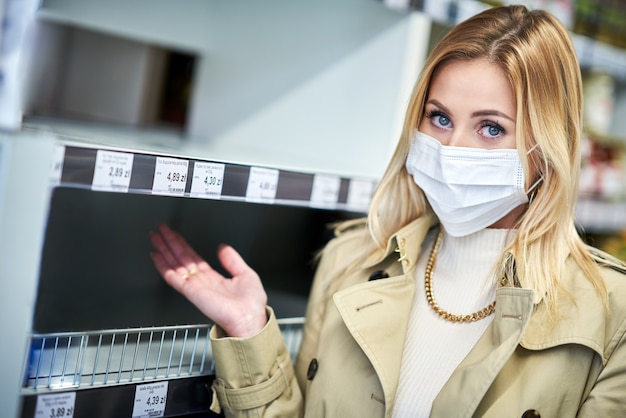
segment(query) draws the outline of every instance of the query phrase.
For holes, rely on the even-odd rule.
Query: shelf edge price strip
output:
[[[163,157],[157,157],[156,162],[152,191],[153,194],[180,196],[184,195],[187,182],[187,177],[189,161],[175,158]]]
[[[317,208],[336,209],[340,191],[341,182],[341,178],[333,175],[317,174],[314,176],[310,202],[310,206]]]
[[[220,163],[200,162],[194,162],[193,174],[192,179],[190,194],[191,197],[207,198],[216,199],[220,199],[224,180],[225,164]]]
[[[128,192],[132,171],[134,155],[130,153],[102,150],[98,150],[96,156],[95,170],[92,182],[92,190],[101,191]]]
[[[371,181],[352,179],[348,190],[347,203],[348,208],[359,211],[366,211],[370,203],[374,189],[374,185]]]
[[[74,414],[75,406],[76,392],[65,392],[63,393],[40,395],[37,396],[36,406],[34,418],[73,418]]]
[[[133,407],[132,418],[155,417],[160,417],[164,416],[167,401],[168,381],[164,381],[162,382],[145,384],[136,386],[135,397]]]
[[[58,186],[61,182],[64,161],[65,155],[65,146],[60,144],[56,144],[54,148],[52,158],[50,170],[50,180],[53,186]]]
[[[246,201],[250,202],[273,203],[276,197],[279,175],[279,170],[257,167],[251,167],[246,192]]]

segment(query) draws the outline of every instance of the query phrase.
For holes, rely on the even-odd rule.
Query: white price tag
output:
[[[50,178],[52,185],[59,185],[61,182],[62,172],[65,153],[65,146],[57,144],[54,148],[52,157],[51,166]]]
[[[359,211],[367,211],[370,203],[374,187],[373,182],[369,181],[352,179],[348,190],[347,203],[347,207],[352,210]]]
[[[155,417],[163,417],[167,400],[168,381],[146,384],[137,386],[136,389],[132,418]]]
[[[251,167],[246,192],[246,201],[255,202],[273,203],[276,195],[279,175],[279,170],[256,167]]]
[[[157,157],[153,184],[152,189],[152,194],[175,195],[184,195],[187,179],[189,161],[180,159],[165,157]]]
[[[72,418],[74,415],[76,392],[63,393],[42,395],[38,395],[37,398],[35,413],[34,418]]]
[[[328,208],[336,208],[340,190],[341,181],[340,177],[329,175],[324,175],[318,174],[314,176],[310,204],[311,207]]]
[[[221,195],[224,177],[225,165],[220,163],[195,162],[194,164],[193,175],[190,192],[191,197],[199,197],[219,199]]]
[[[94,174],[92,182],[92,190],[105,191],[128,192],[131,177],[134,155],[130,153],[119,152],[103,150],[97,150],[96,161]]]

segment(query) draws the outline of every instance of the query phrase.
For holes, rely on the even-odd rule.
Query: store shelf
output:
[[[36,290],[33,328],[47,331],[31,334],[19,399],[19,418],[59,416],[69,412],[73,417],[86,418],[157,416],[215,416],[210,411],[213,363],[208,336],[209,325],[158,325],[163,324],[187,324],[199,314],[186,308],[168,289],[149,267],[143,242],[148,235],[146,219],[153,217],[170,222],[183,212],[185,220],[193,219],[195,234],[207,227],[216,235],[217,226],[204,224],[194,217],[229,212],[223,219],[232,221],[245,213],[255,221],[267,225],[268,211],[282,214],[279,222],[290,225],[290,231],[315,244],[319,237],[299,232],[301,218],[322,213],[351,212],[355,217],[366,211],[376,183],[369,180],[189,157],[185,151],[152,147],[149,152],[137,148],[89,143],[46,131],[45,136],[54,141],[49,157],[48,187],[52,190],[44,241],[39,282]],[[295,288],[307,286],[308,278],[284,264],[287,275],[263,274],[269,297],[279,305],[302,304],[302,297]],[[300,342],[303,317],[280,317],[279,322],[286,345],[294,359]],[[253,242],[257,234],[244,221],[230,227],[234,235],[245,235]],[[100,257],[106,242],[118,242],[123,235],[132,242],[141,236],[138,244],[127,242],[115,249],[107,248],[107,258]],[[150,300],[156,298],[169,301],[156,317]],[[285,232],[277,224],[272,239],[261,233],[266,247]],[[97,215],[102,207],[117,208],[104,220]],[[77,272],[77,262],[90,271],[87,286],[84,274]],[[104,302],[95,316],[82,311]],[[138,260],[139,264],[124,261],[124,253]],[[24,135],[41,135],[39,130],[27,129]],[[282,249],[282,256],[292,254],[291,249]],[[80,221],[69,212],[80,211]],[[141,323],[154,324],[148,327],[134,327]],[[290,263],[301,263],[290,255]],[[203,241],[200,247],[214,246]],[[147,213],[140,221],[137,213]],[[199,233],[204,241],[209,234]],[[103,323],[97,316],[108,317]],[[134,290],[141,289],[140,299]],[[18,166],[28,165],[24,160]]]
[[[626,230],[626,201],[612,201],[582,197],[578,200],[576,215],[578,224],[587,232],[613,233],[616,231]]]
[[[63,417],[82,418],[109,418],[113,417],[134,418],[155,416],[168,417],[201,417],[205,418],[222,416],[211,412],[208,407],[212,399],[210,387],[213,379],[210,375],[183,379],[173,379],[165,381],[156,381],[144,384],[130,384],[106,387],[94,390],[62,391],[36,395],[23,395],[21,399],[21,411],[20,418],[59,418]]]
[[[208,325],[176,327],[159,327],[138,329],[99,331],[80,333],[38,334],[31,337],[30,356],[27,366],[24,392],[73,388],[98,387],[135,382],[195,376],[208,374],[211,369]]]
[[[349,178],[326,174],[313,174],[258,166],[227,163],[184,157],[173,154],[147,154],[120,148],[110,148],[85,145],[67,145],[61,141],[57,147],[50,180],[55,186],[80,188],[101,191],[240,201],[256,203],[290,205],[343,210],[351,212],[366,212],[376,185],[376,181],[369,179]]]
[[[12,340],[21,342],[25,331],[29,341],[27,350],[16,344],[14,358],[25,358],[6,375],[22,383],[17,394],[6,393],[6,404],[18,410],[8,415],[29,418],[71,411],[74,417],[95,418],[115,416],[135,417],[137,399],[149,390],[158,391],[166,404],[163,416],[209,416],[213,364],[207,337],[208,325],[170,325],[198,323],[202,317],[170,291],[149,265],[145,241],[157,218],[170,223],[184,213],[183,230],[190,221],[191,238],[197,233],[196,244],[211,248],[218,226],[197,220],[220,212],[226,224],[244,213],[249,217],[230,227],[232,239],[254,241],[261,236],[261,256],[273,270],[276,259],[263,253],[275,239],[290,241],[295,246],[294,234],[315,246],[320,238],[301,224],[316,225],[334,214],[360,216],[366,210],[376,182],[369,180],[189,157],[185,152],[167,149],[143,151],[136,148],[80,142],[57,133],[27,129],[1,143],[2,168],[13,191],[28,200],[38,195],[36,209],[47,217],[47,225],[32,222],[28,216],[17,216],[20,205],[5,213],[16,227],[27,222],[40,242],[27,251],[14,244],[4,258],[3,277],[21,275],[8,263],[18,250],[33,257],[26,264],[39,267],[39,272],[32,271],[31,286],[20,285],[25,299],[37,301],[19,314],[26,319]],[[303,298],[301,288],[309,287],[307,274],[290,266],[305,264],[298,254],[311,251],[308,247],[286,248],[280,240],[280,253],[273,256],[290,258],[282,262],[286,275],[265,274],[268,296],[284,309],[300,310]],[[282,317],[279,321],[287,347],[294,358],[298,348],[303,318]],[[21,202],[4,187],[0,196],[0,203]],[[200,190],[194,182],[204,180],[209,174],[216,179],[205,187]],[[100,215],[105,206],[113,210],[105,220]],[[257,246],[246,245],[244,251],[260,252]],[[273,238],[269,238],[263,228],[272,228]],[[211,228],[211,239],[202,231]],[[139,262],[126,262],[125,255]],[[117,244],[115,248],[107,247],[107,242]],[[171,182],[162,181],[168,174]],[[84,308],[95,313],[84,314]],[[19,368],[20,378],[14,376]]]
[[[600,71],[604,71],[612,75],[619,80],[626,80],[626,50],[594,40],[585,36],[576,34],[572,34],[572,39],[579,59],[580,65],[584,68],[590,68]]]
[[[71,411],[74,418],[111,418],[111,410],[116,411],[114,416],[137,417],[144,413],[163,411],[165,416],[177,416],[202,412],[208,414],[211,400],[210,385],[213,379],[214,368],[209,336],[210,325],[173,326],[132,329],[31,335],[30,354],[26,365],[22,391],[23,404],[21,417],[39,417],[38,413],[45,408],[47,417],[51,416],[49,411]],[[300,344],[304,318],[289,318],[277,320],[288,350],[294,360]],[[159,393],[148,398],[142,393],[148,389]],[[107,404],[109,410],[92,406]],[[144,408],[140,411],[136,410],[138,402]]]

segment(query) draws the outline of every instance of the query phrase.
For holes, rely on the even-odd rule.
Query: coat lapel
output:
[[[373,366],[378,376],[384,392],[387,417],[395,396],[401,362],[405,336],[415,288],[415,284],[412,275],[402,275],[387,279],[364,283],[341,291],[334,295],[334,302],[347,328],[368,358]]]
[[[527,289],[505,287],[497,290],[495,317],[485,333],[452,375],[440,392],[434,402],[431,417],[471,417],[493,381],[516,348],[530,319],[533,309],[534,291]]]
[[[366,263],[365,268],[376,266],[387,265],[386,271],[392,276],[386,279],[364,282],[344,289],[334,294],[334,302],[348,330],[371,362],[379,378],[385,397],[386,416],[390,415],[395,396],[399,376],[405,337],[415,290],[415,274],[414,265],[423,241],[429,229],[435,222],[434,216],[428,214],[406,226],[389,240],[386,251],[378,258]]]

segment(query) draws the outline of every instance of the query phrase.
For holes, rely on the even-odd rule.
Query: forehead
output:
[[[429,89],[428,99],[436,99],[448,107],[463,104],[482,109],[494,108],[505,112],[511,116],[515,115],[516,102],[513,89],[508,77],[501,67],[484,59],[475,59],[473,60],[456,60],[445,63],[434,72]]]

